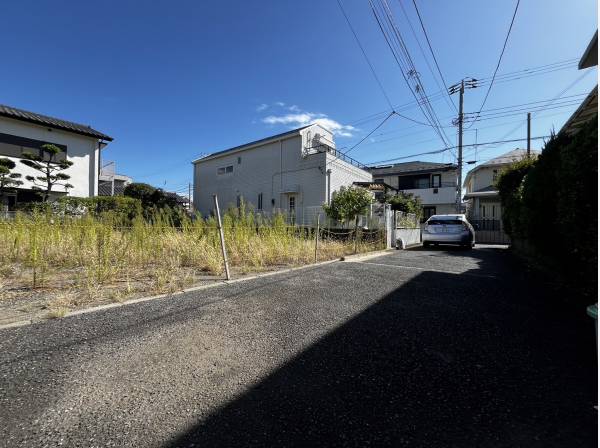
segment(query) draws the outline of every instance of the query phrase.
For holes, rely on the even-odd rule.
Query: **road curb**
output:
[[[25,320],[14,322],[8,324],[0,325],[0,330],[13,328],[56,320],[62,320],[71,317],[84,314],[91,313],[108,309],[121,307],[162,298],[178,296],[183,294],[212,288],[225,285],[234,284],[257,279],[306,269],[334,263],[346,260],[351,260],[366,259],[380,256],[392,250],[387,249],[367,254],[358,254],[290,268],[251,275],[243,278],[228,280],[218,280],[211,284],[192,287],[170,293],[161,294],[150,296],[142,297],[119,303],[111,303],[73,311],[58,319]]]

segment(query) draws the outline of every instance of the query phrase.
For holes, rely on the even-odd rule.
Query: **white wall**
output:
[[[59,130],[8,118],[0,117],[0,133],[2,133],[60,144],[67,146],[67,160],[72,161],[73,165],[64,172],[72,177],[67,181],[75,187],[68,191],[69,196],[89,197],[97,194],[99,152],[97,148],[98,140],[92,137],[88,137]],[[17,166],[14,171],[22,174],[24,183],[20,188],[30,189],[33,184],[25,179],[25,175],[40,176],[39,172],[22,164],[19,158],[7,157],[15,162]],[[56,186],[52,191],[64,192],[64,188]],[[5,157],[0,152],[0,157]]]
[[[340,160],[328,153],[305,149],[314,146],[313,137],[319,132],[330,145],[334,142],[331,132],[315,124],[308,128],[278,140],[270,141],[258,145],[205,158],[194,163],[194,208],[206,217],[213,209],[213,193],[219,196],[219,205],[223,209],[236,205],[238,194],[256,208],[259,193],[263,193],[263,211],[288,210],[290,196],[295,196],[298,223],[303,221],[302,213],[308,207],[318,207],[327,202],[327,179],[326,170],[331,169],[331,191],[337,191],[342,185],[348,186],[357,181],[371,181],[372,177],[369,173]],[[219,167],[233,166],[233,172],[228,174],[216,174]],[[238,164],[238,156],[242,160]]]
[[[236,205],[238,195],[256,207],[259,193],[263,193],[263,210],[270,212],[274,209],[287,209],[289,195],[296,195],[296,209],[308,206],[321,205],[325,199],[325,180],[324,167],[325,155],[321,153],[302,157],[302,136],[297,135],[275,141],[245,150],[236,151],[198,162],[194,165],[194,206],[202,215],[208,215],[213,209],[212,194],[218,194],[220,207],[224,209]],[[217,175],[218,168],[233,165],[233,173]]]
[[[470,180],[467,184],[467,193],[479,190],[494,184],[494,171],[496,171],[496,174],[500,174],[503,168],[502,166],[481,166],[476,169],[471,176]]]
[[[373,176],[368,172],[343,161],[331,154],[327,153],[327,169],[331,169],[330,192],[331,196],[336,191],[337,191],[343,186],[350,186],[355,182],[372,182]]]

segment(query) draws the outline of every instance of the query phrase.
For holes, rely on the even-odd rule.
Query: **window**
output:
[[[441,187],[441,174],[433,174],[432,177],[432,188],[437,188]]]
[[[5,156],[17,158],[22,158],[24,153],[30,153],[41,156],[42,154],[41,146],[50,142],[41,141],[7,134],[0,133],[0,156]],[[67,146],[65,145],[55,143],[51,143],[60,148],[62,151],[54,156],[53,160],[57,162],[66,160],[67,150]],[[44,159],[48,161],[48,156],[45,155]]]
[[[260,193],[258,194],[257,207],[258,210],[262,210],[263,208],[263,195],[264,194]]]
[[[425,206],[427,207],[423,207],[423,213],[422,220],[423,222],[427,220],[430,217],[436,214],[436,207],[434,206]]]
[[[233,165],[229,165],[229,166],[217,168],[217,174],[220,175],[233,172]]]
[[[289,199],[289,211],[291,212],[295,211],[295,196],[290,196]]]
[[[241,157],[237,157],[237,163],[240,164],[241,164],[242,157],[241,159]]]

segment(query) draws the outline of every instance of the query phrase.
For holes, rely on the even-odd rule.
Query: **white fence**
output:
[[[394,214],[393,239],[393,244],[397,249],[401,249],[420,244],[421,240],[421,231],[418,218],[415,214],[407,213],[400,211],[396,211]]]

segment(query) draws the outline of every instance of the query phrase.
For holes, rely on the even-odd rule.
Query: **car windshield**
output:
[[[427,222],[427,225],[461,225],[464,223],[460,220],[431,220]]]

